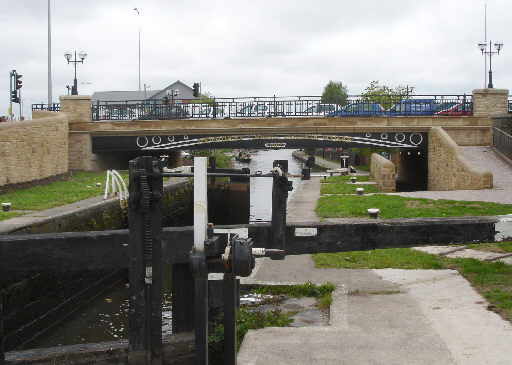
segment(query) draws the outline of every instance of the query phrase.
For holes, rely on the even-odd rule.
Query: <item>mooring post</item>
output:
[[[129,207],[129,255],[130,259],[129,270],[129,294],[130,300],[129,323],[129,349],[128,358],[129,364],[162,364],[162,358],[162,200],[163,182],[161,174],[162,168],[162,162],[152,157],[140,157],[130,162]]]
[[[288,192],[292,190],[292,185],[286,176],[288,169],[288,161],[284,160],[276,160],[272,163],[274,167],[273,171],[272,202],[272,216],[271,220],[272,230],[272,236],[273,248],[278,249],[285,250],[286,211]],[[284,260],[284,255],[282,256],[271,256],[271,259]]]

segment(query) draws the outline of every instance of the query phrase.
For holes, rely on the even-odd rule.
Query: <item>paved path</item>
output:
[[[270,328],[248,332],[239,352],[238,365],[362,364],[475,364],[510,364],[512,357],[512,325],[486,309],[486,303],[455,270],[355,270],[315,269],[310,255],[289,256],[283,261],[262,260],[250,278],[245,278],[243,282],[267,284],[278,283],[302,283],[309,280],[315,283],[333,282],[338,286],[334,293],[329,326],[294,328]]]
[[[259,260],[250,278],[242,278],[243,283],[275,284],[280,283],[292,284],[310,281],[316,283],[333,282],[338,286],[333,295],[329,326],[296,328],[269,328],[248,332],[238,354],[238,365],[363,364],[454,364],[460,365],[512,364],[512,325],[493,312],[487,310],[487,302],[454,270],[409,270],[387,269],[383,270],[315,269],[310,255],[287,256],[284,261],[273,261],[266,258]],[[464,152],[479,166],[486,164],[495,177],[495,188],[489,191],[421,192],[403,194],[410,196],[503,202],[511,197],[507,182],[512,182],[511,167],[505,166],[488,150],[477,148],[465,148]],[[314,221],[319,219],[313,214],[319,194],[319,180],[314,178],[300,184],[297,192],[288,205],[287,219],[291,222]],[[461,249],[459,255],[475,254]]]

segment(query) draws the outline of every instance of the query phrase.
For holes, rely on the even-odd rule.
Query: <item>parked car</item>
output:
[[[348,105],[343,108],[336,111],[328,114],[328,116],[376,116],[384,114],[384,108],[380,104],[369,102],[357,102]]]
[[[187,118],[190,114],[180,105],[149,105],[146,112],[141,115],[137,118],[141,120],[160,119],[180,119]]]
[[[436,115],[451,116],[469,116],[473,114],[473,107],[472,102],[467,102],[465,103],[460,103],[455,105],[450,108],[437,112]]]
[[[274,107],[274,103],[270,102],[267,103],[259,102],[257,103],[244,105],[241,108],[237,110],[236,115],[237,116],[245,117],[249,116],[256,117],[279,116],[285,116],[284,112],[278,108],[282,105],[277,103],[277,108]]]
[[[325,116],[336,111],[336,104],[318,104],[309,107],[299,114],[318,116]]]
[[[433,115],[437,112],[436,108],[436,104],[434,99],[406,99],[398,103],[393,106],[387,111],[384,113],[388,116],[401,116],[416,115],[414,116],[423,115]]]

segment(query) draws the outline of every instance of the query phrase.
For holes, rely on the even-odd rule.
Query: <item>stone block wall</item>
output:
[[[491,189],[493,186],[493,177],[490,172],[481,170],[475,167],[464,157],[460,148],[441,127],[432,127],[429,133],[428,179],[428,190],[468,190]]]
[[[490,117],[498,115],[507,114],[508,110],[508,89],[490,89],[479,89],[473,90],[473,117]]]
[[[92,121],[91,114],[91,101],[92,97],[87,95],[63,95],[65,96],[60,96],[61,112],[66,114],[68,117],[69,123],[86,123]]]
[[[372,153],[370,161],[370,176],[371,180],[376,182],[379,189],[384,192],[396,192],[395,169],[395,165],[390,161],[381,155],[376,153]]]
[[[0,165],[1,169],[0,180],[0,186],[5,186],[39,180],[68,172],[68,121],[65,114],[50,112],[34,113],[36,119],[24,121],[0,123]]]

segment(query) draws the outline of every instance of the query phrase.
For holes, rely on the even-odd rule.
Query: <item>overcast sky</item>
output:
[[[143,1],[107,0],[51,0],[53,101],[58,102],[59,95],[67,94],[66,86],[73,83],[73,65],[67,63],[63,55],[67,51],[86,51],[88,55],[84,63],[77,65],[78,90],[80,94],[91,94],[95,91],[138,90],[138,16],[133,7],[140,10],[141,50],[141,83],[150,85],[150,90],[162,89],[178,79],[191,86],[195,82],[202,82],[203,92],[209,92],[217,97],[319,95],[329,80],[340,81],[347,85],[350,94],[360,94],[373,79],[388,86],[413,85],[417,94],[463,94],[484,86],[484,58],[476,45],[484,39],[484,0],[197,0],[147,0]],[[48,59],[47,0],[0,0],[1,17],[0,88],[3,92],[0,101],[0,115],[8,115],[9,70],[16,69],[23,77],[22,99],[28,116],[31,103],[47,102]],[[508,88],[512,86],[512,45],[510,20],[512,0],[487,0],[487,40],[504,41],[504,48],[498,57],[493,57],[494,88]]]

